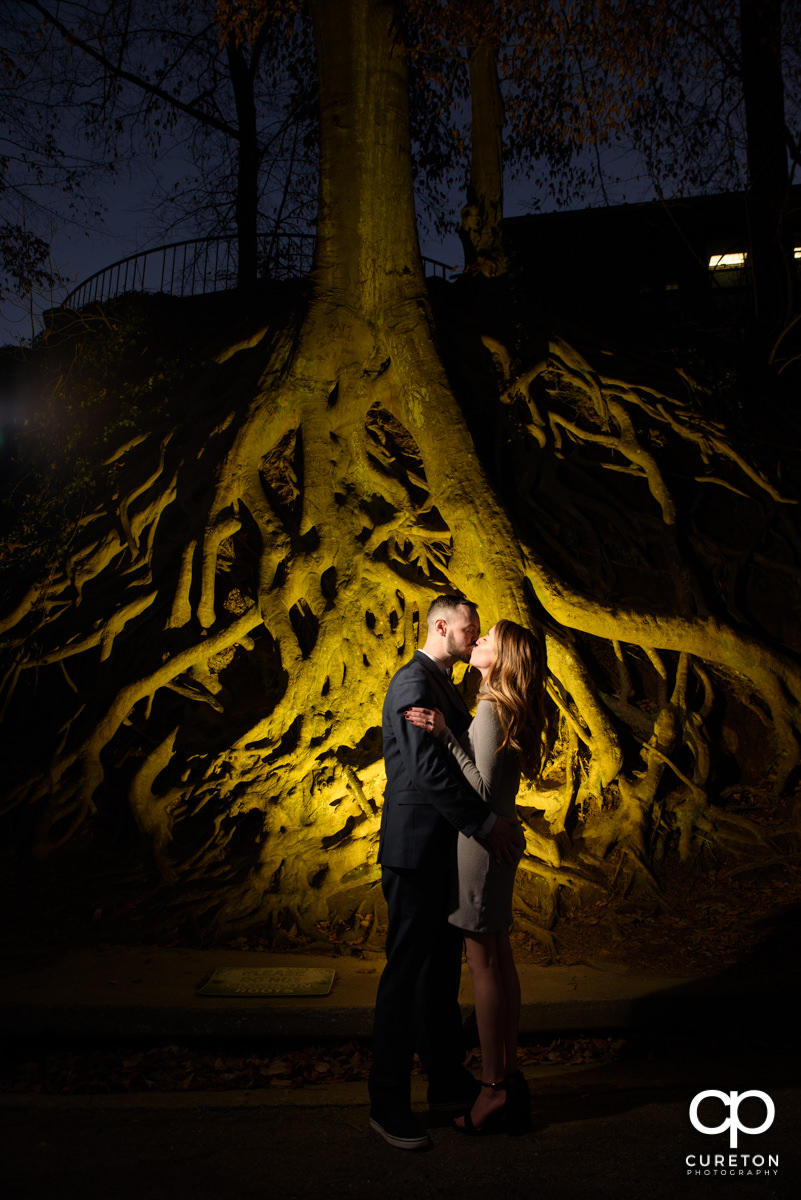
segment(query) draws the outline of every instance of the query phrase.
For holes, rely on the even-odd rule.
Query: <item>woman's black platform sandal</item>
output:
[[[530,1094],[527,1081],[519,1070],[503,1080],[495,1083],[482,1082],[481,1086],[496,1091],[502,1090],[506,1093],[503,1106],[490,1114],[484,1122],[477,1126],[473,1121],[471,1111],[464,1113],[464,1125],[454,1123],[454,1127],[460,1132],[473,1136],[504,1128],[510,1136],[519,1136],[529,1132],[531,1127],[530,1104]]]
[[[496,1091],[502,1090],[506,1092],[503,1106],[491,1114],[479,1125],[475,1125],[472,1119],[471,1111],[467,1111],[463,1116],[464,1125],[459,1125],[454,1119],[454,1126],[459,1132],[474,1136],[500,1128],[507,1122],[507,1109],[509,1102],[509,1096],[506,1079],[495,1083],[482,1082],[481,1086]]]
[[[531,1127],[531,1103],[529,1086],[523,1074],[518,1070],[504,1080],[507,1092],[505,1107],[500,1111],[506,1113],[507,1132],[511,1135],[519,1135],[529,1132]]]

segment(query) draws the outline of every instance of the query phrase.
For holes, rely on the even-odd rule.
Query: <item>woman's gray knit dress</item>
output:
[[[516,817],[515,800],[521,778],[517,753],[510,749],[496,753],[502,740],[502,732],[494,701],[488,699],[479,701],[474,719],[460,743],[447,727],[439,737],[467,780],[496,814],[512,818]],[[449,917],[450,923],[469,932],[497,932],[507,929],[512,921],[512,897],[517,864],[497,863],[492,853],[479,839],[458,835],[458,902]]]

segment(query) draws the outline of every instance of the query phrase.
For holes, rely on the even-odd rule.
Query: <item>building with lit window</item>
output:
[[[512,267],[520,272],[527,290],[541,297],[543,312],[578,323],[611,325],[622,320],[651,324],[662,321],[669,325],[696,321],[720,325],[749,312],[751,280],[748,265],[748,226],[745,197],[739,193],[507,218],[504,222],[504,236]],[[792,189],[783,228],[787,242],[794,250],[797,270],[801,263],[801,187]]]

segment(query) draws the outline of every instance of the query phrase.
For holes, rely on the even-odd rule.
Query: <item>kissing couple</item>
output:
[[[470,1135],[497,1128],[520,1134],[530,1127],[529,1086],[516,1064],[521,990],[509,938],[515,872],[525,844],[514,804],[522,773],[532,779],[540,772],[547,721],[545,715],[545,654],[542,639],[513,621],[499,620],[482,638],[477,605],[459,595],[440,595],[427,610],[426,642],[391,679],[383,709],[383,748],[387,781],[381,822],[378,858],[388,913],[385,966],[377,991],[373,1037],[373,1061],[369,1081],[371,1127],[396,1149],[426,1149],[432,1142],[411,1109],[410,1076],[415,1050],[427,1074],[430,1110],[455,1113],[454,1127]],[[473,984],[476,1018],[482,1055],[482,1081],[477,1081],[464,1066],[465,1050],[458,998],[463,945]],[[471,715],[449,675],[456,661],[467,662],[482,674],[475,715]]]

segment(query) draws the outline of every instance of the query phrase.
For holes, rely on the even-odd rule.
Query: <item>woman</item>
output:
[[[459,897],[449,920],[463,931],[468,965],[473,983],[476,1017],[483,1062],[482,1088],[470,1112],[453,1123],[466,1133],[479,1133],[505,1119],[509,1132],[525,1132],[530,1126],[528,1085],[517,1067],[517,1043],[520,1009],[520,986],[509,938],[516,864],[498,863],[480,840],[458,836]],[[409,708],[406,719],[439,737],[468,781],[498,815],[515,817],[515,800],[522,772],[531,779],[538,774],[543,757],[547,724],[544,706],[544,655],[541,642],[529,631],[511,621],[501,620],[477,641],[469,662],[482,674],[477,711],[462,745],[451,733],[438,709]]]

